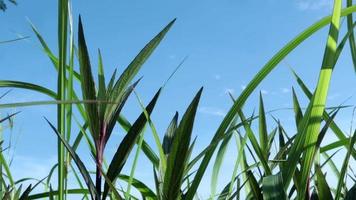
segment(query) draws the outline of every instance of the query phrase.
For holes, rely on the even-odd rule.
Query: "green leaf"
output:
[[[267,131],[266,118],[265,113],[263,100],[261,91],[260,93],[260,97],[259,114],[259,136],[261,149],[263,153],[265,158],[267,159],[268,145],[268,135]]]
[[[78,34],[78,54],[80,67],[81,81],[81,85],[83,97],[84,100],[97,100],[96,93],[95,84],[92,73],[91,68],[90,60],[85,40],[84,32],[82,24],[81,17],[79,17]],[[85,107],[88,114],[87,119],[88,120],[91,133],[95,141],[99,140],[100,129],[99,124],[99,117],[98,108],[96,104],[85,104]]]
[[[317,187],[318,195],[319,199],[326,200],[333,200],[333,198],[331,192],[331,191],[325,178],[325,176],[322,172],[320,166],[318,166],[316,167],[317,183]]]
[[[263,191],[263,199],[266,200],[276,200],[276,199],[280,200],[284,200],[288,199],[285,191],[284,188],[283,180],[282,175],[280,172],[279,174],[266,176],[267,177],[263,177],[262,189]]]
[[[48,192],[45,192],[32,195],[31,195],[27,198],[31,200],[36,199],[42,199],[50,196],[51,195],[56,196],[54,195],[58,195],[58,191],[52,191]],[[67,192],[67,194],[87,194],[90,192],[86,189],[69,189],[65,192]]]
[[[348,166],[349,166],[349,162],[352,150],[356,141],[356,130],[355,130],[349,144],[349,146],[347,149],[347,153],[344,160],[342,167],[340,171],[340,176],[338,182],[338,184],[336,190],[335,200],[339,200],[341,196],[341,191],[344,184],[344,180]]]
[[[296,94],[294,88],[292,88],[293,100],[293,105],[295,116],[296,126],[299,127],[299,125],[303,117],[303,115],[298,99]]]
[[[356,47],[355,38],[353,30],[354,29],[353,22],[354,24],[352,12],[351,14],[347,16],[347,25],[348,31],[351,31],[351,34],[349,36],[349,42],[351,53],[352,60],[355,72],[356,72]],[[353,4],[352,0],[347,0],[346,2],[346,6],[349,7],[353,5]]]
[[[201,95],[203,88],[201,88],[196,95],[189,106],[184,114],[180,123],[176,131],[175,138],[174,136],[171,152],[167,159],[167,166],[164,178],[163,189],[163,199],[168,200],[176,200],[180,198],[181,187],[185,169],[186,165],[188,161],[189,152],[189,148],[194,121],[198,105]]]
[[[218,150],[213,167],[213,172],[212,172],[210,188],[211,188],[211,192],[210,196],[212,199],[215,195],[218,182],[219,173],[220,171],[227,148],[232,136],[232,134],[228,135],[230,136],[225,137],[222,141],[219,149]]]
[[[140,114],[140,115],[133,125],[132,125],[130,129],[120,144],[110,164],[108,169],[107,174],[108,179],[112,182],[116,179],[123,167],[133,147],[136,142],[136,140],[141,133],[147,121],[147,119],[144,113],[144,112]],[[158,91],[153,98],[146,108],[147,113],[150,115],[157,101],[161,90],[158,90]],[[103,195],[103,199],[105,199],[109,191],[109,186],[105,183]]]
[[[114,85],[112,90],[110,90],[109,101],[117,102],[121,97],[125,88],[126,88],[139,71],[144,63],[148,59],[167,33],[174,23],[175,19],[172,21],[146,45],[132,61],[124,71]],[[110,119],[111,117],[110,116],[114,113],[115,107],[112,106],[114,105],[108,105],[105,114],[105,119]]]
[[[263,196],[262,193],[261,188],[260,188],[258,183],[252,172],[249,170],[248,172],[247,170],[247,175],[249,184],[251,189],[252,194],[254,198],[254,199],[259,200],[263,200]]]
[[[50,126],[56,134],[60,140],[62,142],[76,164],[80,172],[81,173],[91,195],[92,199],[95,199],[93,198],[99,199],[99,197],[97,193],[96,192],[95,186],[90,177],[90,175],[84,164],[79,157],[68,143],[63,137],[51,123],[45,118],[45,119]]]
[[[31,191],[32,191],[32,187],[31,186],[33,185],[30,184],[22,194],[20,198],[18,199],[20,200],[24,200],[28,199],[28,197]]]
[[[157,199],[157,197],[151,189],[146,185],[142,182],[136,179],[133,179],[131,185],[136,188],[141,194],[143,196],[148,200],[153,200]],[[126,175],[119,175],[118,178],[123,181],[128,182],[130,177]]]
[[[314,161],[314,157],[316,149],[315,143],[317,140],[321,123],[322,116],[324,111],[326,101],[333,68],[335,64],[335,54],[337,49],[337,45],[340,22],[341,10],[341,0],[334,0],[334,6],[333,13],[323,59],[318,81],[314,95],[310,102],[307,110],[300,125],[296,139],[291,148],[287,161],[289,164],[283,171],[285,186],[287,189],[292,178],[300,157],[305,147],[307,147],[306,151],[303,155],[300,180],[299,186],[300,190],[298,193],[297,199],[304,199],[307,189],[307,184],[311,168]]]
[[[347,140],[347,138],[339,126],[333,121],[330,123],[330,127],[331,129],[334,133],[340,140],[340,143],[341,143],[346,147],[348,147],[348,142],[341,142]],[[301,88],[307,97],[310,99],[312,98],[312,94],[308,88],[304,83],[300,77],[299,77],[295,71],[292,71],[294,76],[296,79],[298,84]],[[330,118],[329,114],[325,111],[323,113],[323,118],[326,122]],[[356,157],[356,151],[354,148],[352,151],[352,155],[355,159]],[[321,153],[322,152],[326,150],[321,149]],[[335,148],[338,146],[334,146]],[[331,147],[333,146],[328,146]]]
[[[172,145],[173,140],[176,132],[178,120],[178,113],[177,111],[170,123],[166,131],[165,135],[163,139],[162,147],[165,155],[168,156],[171,151]]]
[[[347,191],[345,198],[345,200],[352,200],[356,198],[356,183],[351,189]]]
[[[24,82],[19,81],[1,80],[0,83],[0,87],[8,88],[15,88],[26,89],[36,91],[43,94],[47,95],[50,97],[55,98],[53,99],[57,98],[57,94],[53,91],[49,89],[35,84]]]

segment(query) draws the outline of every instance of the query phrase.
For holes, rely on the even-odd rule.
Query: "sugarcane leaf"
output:
[[[341,196],[341,191],[344,184],[344,179],[346,174],[347,168],[349,165],[350,158],[352,150],[356,141],[356,130],[355,130],[351,139],[349,143],[349,145],[347,149],[347,153],[344,160],[342,167],[340,171],[340,176],[338,180],[337,188],[336,189],[335,200],[339,200]]]
[[[181,187],[184,176],[185,168],[188,161],[189,148],[191,137],[192,132],[197,109],[200,99],[203,88],[201,88],[196,95],[187,109],[182,118],[176,131],[172,146],[171,151],[167,159],[167,167],[165,173],[163,185],[163,199],[175,200],[180,198]]]
[[[321,170],[320,166],[317,166],[316,169],[317,181],[317,185],[318,197],[321,199],[329,200],[333,200],[332,194],[329,186],[325,178],[325,176]]]
[[[263,200],[263,197],[261,189],[255,177],[251,171],[249,171],[251,170],[247,171],[247,176],[248,180],[251,190],[252,196],[253,194],[254,199],[259,200]]]
[[[143,196],[148,200],[152,200],[157,199],[157,196],[155,194],[149,187],[139,180],[135,179],[133,179],[131,183],[133,187],[135,187],[141,194]],[[130,177],[126,175],[119,175],[118,178],[123,181],[128,182]]]
[[[350,188],[351,189],[347,191],[345,198],[345,200],[352,200],[356,198],[356,185],[354,185]]]
[[[99,199],[95,186],[90,177],[90,175],[84,164],[81,160],[80,158],[73,149],[63,137],[51,123],[45,118],[45,119],[50,126],[56,134],[60,140],[64,145],[67,150],[76,164],[87,186],[91,196],[93,198]]]
[[[83,97],[84,100],[97,100],[96,93],[95,84],[92,73],[89,55],[85,39],[83,27],[81,17],[79,17],[78,34],[78,55],[80,67],[80,71],[81,85]],[[87,115],[87,120],[89,123],[90,130],[93,137],[95,141],[99,140],[100,129],[99,120],[98,106],[95,104],[85,104]]]
[[[115,180],[119,174],[123,167],[133,147],[136,142],[136,140],[141,133],[147,121],[147,119],[144,112],[140,114],[140,115],[131,127],[130,129],[120,144],[110,164],[107,172],[107,176],[108,178],[111,182]],[[147,105],[146,110],[148,114],[151,114],[155,105],[157,101],[161,90],[158,90],[158,91],[153,98],[149,104]],[[103,199],[105,199],[109,191],[109,187],[106,183],[104,186]]]
[[[267,151],[268,145],[268,139],[267,126],[265,113],[263,100],[262,93],[263,92],[260,92],[260,96],[259,113],[259,134],[260,146],[263,153],[266,159],[267,157],[266,153],[269,151]]]
[[[166,131],[165,135],[163,139],[162,147],[165,155],[168,156],[170,152],[172,147],[172,143],[176,132],[178,120],[178,113],[177,111],[170,123]]]
[[[120,76],[113,86],[112,90],[110,90],[109,99],[111,101],[115,102],[119,99],[121,99],[121,97],[126,88],[139,71],[144,63],[148,59],[159,44],[163,39],[166,34],[173,25],[175,21],[175,19],[172,21],[160,32],[148,43],[146,45],[131,62]],[[108,105],[105,114],[105,119],[110,119],[110,115],[112,115],[113,114],[115,109],[112,105]]]
[[[30,193],[32,190],[32,185],[30,184],[25,190],[20,197],[19,200],[24,200],[28,199],[28,197]]]
[[[267,177],[263,177],[262,189],[263,191],[263,199],[266,200],[276,200],[274,199],[284,200],[288,199],[286,193],[284,189],[282,174],[278,173],[280,174],[265,176]]]
[[[56,92],[53,91],[47,88],[34,84],[26,82],[18,81],[4,80],[0,80],[0,87],[9,88],[7,87],[14,88],[26,89],[38,92],[46,95],[55,99],[57,96]]]

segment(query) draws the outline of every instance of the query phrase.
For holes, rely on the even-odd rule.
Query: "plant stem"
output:
[[[66,77],[66,67],[65,69],[66,63],[67,40],[68,10],[68,0],[58,0],[58,37],[59,59],[59,63],[57,90],[58,100],[65,100],[65,95],[66,95],[65,91],[66,83],[65,85]],[[65,153],[64,146],[58,138],[58,200],[65,200],[65,192],[64,194],[65,188]],[[65,105],[58,104],[57,111],[57,126],[58,132],[64,136],[65,139]]]

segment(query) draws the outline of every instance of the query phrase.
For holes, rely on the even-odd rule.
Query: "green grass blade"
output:
[[[259,114],[259,134],[260,146],[264,156],[267,160],[268,146],[268,136],[267,129],[266,118],[265,113],[263,100],[261,91],[260,93],[260,97]]]
[[[340,173],[340,178],[339,176],[338,184],[336,189],[336,193],[335,200],[339,200],[341,196],[341,191],[344,184],[344,180],[348,166],[349,166],[349,162],[351,154],[351,152],[353,148],[356,141],[356,131],[355,131],[349,143],[349,147],[347,149],[347,153],[344,160]]]
[[[96,93],[95,84],[92,73],[91,68],[89,56],[85,40],[84,32],[81,19],[79,16],[78,35],[78,50],[80,67],[81,79],[81,85],[83,97],[84,100],[97,100]],[[95,141],[98,141],[100,132],[99,117],[98,108],[96,104],[86,104],[85,107],[88,114],[87,119],[88,120],[91,133]]]
[[[38,92],[46,95],[52,98],[57,98],[57,93],[47,88],[34,84],[26,82],[17,81],[5,80],[1,80],[0,83],[0,87],[9,88],[15,88],[26,89]]]
[[[293,100],[293,106],[295,115],[296,127],[300,127],[299,126],[301,119],[302,121],[303,115],[298,99],[296,94],[294,88],[292,88]]]
[[[352,200],[356,198],[356,183],[351,189],[347,191],[345,198],[345,200]]]
[[[245,123],[246,121],[246,119],[242,111],[239,111],[239,115],[244,125],[245,130],[247,135],[248,133],[248,137],[256,154],[258,158],[261,162],[266,175],[272,175],[270,167],[268,165],[268,161],[264,155],[264,154],[260,146],[259,145],[254,133],[253,132],[249,124]]]
[[[146,45],[132,61],[124,71],[121,75],[117,82],[114,85],[110,95],[109,94],[110,100],[116,101],[121,98],[122,93],[139,71],[145,62],[150,56],[159,44],[163,39],[166,34],[173,25],[175,21],[175,19],[172,21]],[[105,119],[110,119],[113,114],[115,109],[112,105],[108,105],[105,114]]]
[[[153,150],[145,140],[144,139],[142,146],[142,150],[146,156],[157,169],[159,165],[159,159],[155,152]],[[120,115],[117,121],[125,131],[127,131],[131,128],[131,124],[121,115]]]
[[[197,109],[200,99],[203,88],[201,88],[196,95],[184,114],[180,123],[176,131],[172,146],[171,152],[167,159],[167,168],[165,172],[163,187],[163,199],[168,200],[176,200],[181,198],[180,194],[181,190],[182,180],[183,182],[185,168],[188,161],[189,152],[189,148],[194,121],[196,114]]]
[[[167,129],[163,139],[162,147],[165,155],[168,156],[171,151],[173,140],[175,136],[176,131],[178,122],[178,113],[177,111],[170,123]]]
[[[351,53],[352,60],[355,72],[356,72],[356,47],[355,38],[353,30],[354,27],[353,26],[354,21],[353,20],[353,15],[351,14],[347,16],[347,23],[348,31],[350,31],[352,32],[349,37],[349,42]],[[352,0],[347,0],[346,2],[346,6],[348,7],[352,6],[353,3]]]
[[[322,172],[320,166],[318,166],[316,167],[317,183],[317,188],[319,199],[328,200],[333,200],[333,199],[330,188],[328,185],[327,180],[326,182],[325,176]]]
[[[340,141],[343,140],[347,139],[347,138],[339,126],[333,121],[331,121],[330,127],[331,129],[339,139]],[[312,98],[312,94],[308,88],[302,80],[297,74],[295,71],[292,71],[296,79],[298,84],[301,88],[307,97],[310,99]],[[323,114],[323,119],[327,122],[330,117],[326,111],[324,111]],[[352,155],[355,159],[356,157],[356,152],[355,148],[352,152]],[[347,144],[349,143],[344,143],[344,146],[348,148]]]
[[[32,190],[32,185],[30,184],[25,190],[20,197],[19,200],[24,200],[28,199],[28,197],[30,193]]]
[[[57,100],[62,100],[60,101],[66,100],[66,71],[67,47],[68,9],[68,0],[59,0],[58,3],[58,50],[59,54],[58,59],[58,68],[57,91],[57,96],[58,94]],[[63,143],[58,139],[57,143],[58,149],[58,192],[59,190],[58,200],[65,200],[65,192],[66,188],[65,187],[66,183],[65,182],[66,178],[65,171],[65,149]],[[65,137],[62,138],[66,138],[65,128],[66,118],[65,113],[66,115],[66,109],[65,105],[59,104],[57,106],[57,131]]]
[[[52,194],[53,195],[58,195],[58,191],[54,191],[50,192],[45,192],[31,195],[27,198],[30,200],[37,199],[42,199],[48,197]],[[69,194],[89,194],[89,193],[88,189],[70,189],[66,192]]]
[[[213,170],[211,178],[210,191],[211,191],[210,198],[213,199],[213,198],[216,194],[216,192],[218,181],[219,174],[224,158],[227,148],[232,136],[232,134],[227,137],[225,137],[221,143],[220,147],[218,150],[213,167]]]
[[[98,195],[97,195],[95,186],[90,177],[90,175],[88,171],[83,163],[79,157],[65,139],[50,122],[46,119],[50,126],[56,134],[60,140],[64,145],[70,154],[72,158],[76,164],[80,172],[81,173],[86,184],[90,193],[92,199],[99,199]]]
[[[153,200],[157,199],[157,197],[151,189],[146,185],[142,182],[136,179],[133,179],[131,183],[133,187],[135,187],[141,194],[143,196],[148,200]],[[130,177],[125,175],[119,175],[118,177],[119,179],[124,181],[127,182],[129,181]]]
[[[282,174],[278,174],[274,175],[270,175],[265,177],[263,177],[262,187],[263,193],[263,199],[266,200],[277,200],[275,199],[282,200],[286,200],[288,199],[285,191],[283,181]]]
[[[325,50],[322,66],[320,71],[319,78],[315,92],[310,104],[310,112],[307,112],[303,119],[305,124],[301,123],[302,128],[297,130],[301,131],[297,135],[296,141],[292,146],[287,162],[289,162],[289,167],[285,168],[283,175],[287,188],[292,178],[299,158],[303,148],[309,146],[303,156],[301,172],[300,187],[301,191],[298,191],[298,199],[304,199],[306,191],[307,191],[306,184],[309,178],[309,174],[314,160],[315,151],[316,151],[315,143],[318,137],[322,117],[324,110],[331,77],[335,61],[335,52],[336,54],[338,36],[340,23],[341,5],[341,0],[335,0],[331,24],[330,25],[329,34]]]
[[[255,177],[251,171],[247,171],[247,175],[249,184],[251,189],[252,197],[253,195],[254,199],[259,200],[263,200],[263,197],[261,189],[259,186],[259,185]]]
[[[125,163],[138,137],[141,133],[147,121],[146,115],[142,112],[140,115],[126,135],[120,144],[110,164],[107,172],[107,176],[111,182],[115,180],[119,174]],[[159,90],[145,109],[149,115],[151,113],[157,101],[161,90]],[[105,199],[109,191],[109,186],[105,183],[103,195],[103,199]]]

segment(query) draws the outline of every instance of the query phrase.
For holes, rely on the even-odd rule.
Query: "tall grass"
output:
[[[199,103],[203,89],[199,90],[180,119],[178,112],[174,115],[162,138],[150,116],[155,109],[160,109],[156,105],[162,89],[158,90],[146,106],[136,93],[142,112],[132,124],[122,115],[121,111],[140,80],[136,78],[138,72],[174,24],[175,19],[166,25],[153,39],[149,41],[117,79],[115,70],[108,80],[104,75],[103,59],[99,49],[98,54],[98,72],[96,81],[93,74],[82,20],[79,16],[77,44],[74,40],[74,28],[70,0],[58,0],[58,56],[54,55],[39,31],[31,24],[32,29],[58,73],[57,91],[34,84],[20,81],[0,80],[0,87],[8,87],[25,89],[44,94],[54,99],[46,102],[20,102],[0,105],[0,108],[53,104],[57,105],[57,127],[46,119],[51,130],[58,137],[58,162],[52,169],[45,183],[46,191],[35,194],[31,193],[36,185],[27,187],[22,194],[17,182],[12,179],[11,172],[4,157],[0,153],[1,171],[5,171],[1,177],[2,187],[0,194],[3,198],[18,199],[34,199],[45,198],[62,200],[71,198],[70,194],[82,194],[84,199],[125,199],[192,200],[198,198],[198,191],[204,176],[208,176],[207,167],[213,163],[209,199],[238,199],[242,196],[247,199],[355,199],[356,184],[349,189],[345,179],[352,169],[347,169],[351,159],[356,158],[354,146],[356,139],[356,130],[349,136],[336,124],[335,119],[343,105],[330,108],[325,107],[331,78],[339,58],[348,40],[350,45],[351,57],[355,67],[356,50],[353,30],[356,24],[351,16],[356,9],[351,0],[346,1],[347,7],[342,9],[342,0],[335,0],[332,14],[319,20],[303,31],[277,52],[261,69],[237,98],[231,97],[233,104],[214,134],[209,145],[197,154],[192,156],[195,145],[192,133]],[[275,123],[267,124],[268,117],[262,94],[260,94],[258,115],[245,116],[244,105],[254,91],[285,57],[315,33],[329,25],[324,54],[317,84],[313,90],[309,89],[298,74],[292,70],[297,83],[309,101],[305,112],[301,107],[297,93],[292,89],[292,98],[295,123],[297,128],[297,133],[288,133],[278,119],[274,118]],[[230,179],[221,190],[217,187],[225,153],[233,138],[237,152]],[[135,169],[140,151],[147,157],[153,169],[155,188],[149,188],[146,184],[135,177]],[[126,132],[111,161],[106,165],[105,148],[115,126],[121,126]],[[89,168],[76,151],[80,143],[86,143],[96,165],[94,172]],[[130,175],[126,175],[121,172],[136,144],[137,148]],[[347,150],[343,164],[339,167],[334,161],[334,157],[340,148]],[[147,127],[151,129],[156,148],[151,147],[144,139],[143,134]],[[327,182],[325,171],[327,164],[337,177],[337,185]],[[340,21],[343,16],[347,18],[347,33],[339,40]],[[80,188],[67,188],[68,173],[73,173]],[[337,136],[338,140],[324,146],[323,141],[328,130]],[[52,175],[57,170],[58,186],[54,191],[50,183]],[[84,124],[72,119],[74,109],[79,112]],[[80,130],[72,142],[72,128],[76,124]],[[117,183],[124,183],[128,185],[126,189],[118,188]],[[135,196],[130,188],[135,188],[142,197]],[[75,70],[75,58],[79,64],[79,71]],[[80,91],[75,90],[76,83],[80,87]],[[273,144],[277,144],[276,150],[272,150]],[[257,123],[257,130],[254,129],[253,123]],[[72,166],[76,164],[78,170]]]

